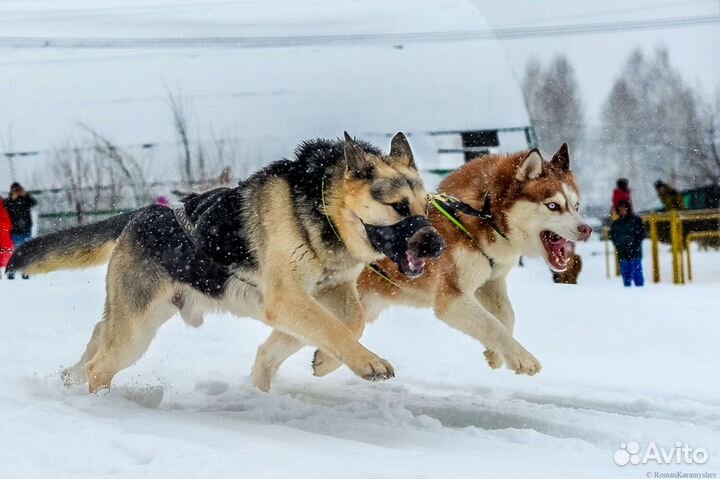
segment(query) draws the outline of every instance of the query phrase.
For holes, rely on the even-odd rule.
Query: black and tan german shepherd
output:
[[[312,140],[298,146],[294,160],[280,160],[257,172],[235,188],[222,188],[186,198],[183,207],[175,209],[154,205],[98,223],[69,229],[31,240],[16,250],[8,269],[35,274],[61,269],[82,268],[108,262],[106,308],[79,363],[63,372],[66,385],[88,382],[91,393],[109,387],[115,374],[135,362],[146,351],[160,325],[179,312],[188,324],[200,326],[204,311],[227,311],[236,315],[257,318],[272,326],[283,339],[282,357],[268,357],[261,345],[258,355],[264,368],[254,371],[255,386],[267,391],[277,365],[304,345],[312,345],[343,362],[357,375],[370,380],[386,379],[395,375],[392,366],[357,342],[365,326],[355,281],[365,265],[386,256],[392,258],[403,273],[413,278],[422,274],[425,259],[438,257],[446,247],[443,239],[426,218],[426,195],[407,140],[401,132],[392,139],[390,155],[345,133],[344,140]]]

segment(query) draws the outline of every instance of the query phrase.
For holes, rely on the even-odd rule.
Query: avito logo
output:
[[[621,443],[619,448],[615,453],[613,459],[616,464],[622,466],[629,464],[633,465],[653,463],[658,464],[704,464],[708,461],[709,457],[707,450],[703,448],[693,448],[688,445],[678,441],[673,448],[667,448],[658,447],[654,441],[650,441],[643,451],[639,442],[633,441],[626,443]]]

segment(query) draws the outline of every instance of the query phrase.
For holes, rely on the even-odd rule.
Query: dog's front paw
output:
[[[503,356],[508,368],[515,371],[518,374],[526,374],[531,376],[540,372],[542,366],[538,359],[536,358],[523,347],[519,343],[515,343],[511,348],[503,352]]]
[[[343,364],[336,358],[327,354],[320,350],[316,350],[312,360],[313,374],[318,377],[322,377],[338,369]]]
[[[493,369],[500,368],[503,364],[503,359],[501,354],[493,350],[487,349],[484,351],[484,355],[489,366]]]
[[[395,377],[394,369],[389,362],[371,353],[369,353],[360,360],[346,363],[355,374],[369,381],[380,381]]]

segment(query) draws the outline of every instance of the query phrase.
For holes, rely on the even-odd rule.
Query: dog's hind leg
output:
[[[61,377],[65,386],[70,387],[76,385],[84,384],[87,380],[86,363],[95,356],[98,348],[98,342],[103,334],[102,331],[106,326],[106,320],[109,308],[109,304],[106,299],[105,311],[103,315],[103,319],[95,325],[91,338],[86,347],[86,349],[81,358],[74,366],[64,369],[61,373]]]
[[[274,330],[269,337],[258,349],[252,373],[253,385],[262,391],[267,392],[270,390],[272,380],[282,363],[288,358],[298,351],[304,346],[302,342],[290,335]]]
[[[134,242],[130,241],[124,243],[121,239],[108,265],[107,282],[107,301],[104,319],[96,329],[86,354],[94,352],[93,356],[85,363],[90,392],[93,393],[102,388],[108,388],[115,374],[135,362],[146,351],[158,328],[178,310],[172,303],[173,285],[157,268],[154,264],[139,258],[134,248]]]
[[[98,350],[100,340],[103,336],[103,330],[108,327],[110,311],[110,302],[107,298],[105,308],[103,315],[103,319],[95,325],[92,336],[81,358],[74,366],[65,369],[60,373],[64,384],[68,387],[83,384],[88,381],[86,366],[89,361],[95,356]],[[200,327],[203,323],[203,318],[202,311],[197,308],[191,298],[189,300],[181,293],[177,291],[171,299],[171,303],[180,310],[180,314],[185,323],[193,327]],[[166,312],[162,312],[160,307],[158,313],[160,316],[170,314]]]
[[[119,307],[114,304],[98,339],[95,355],[87,362],[86,366],[90,392],[94,393],[103,388],[109,388],[115,374],[131,365],[143,355],[149,346],[158,328],[174,315],[175,309],[171,308],[167,300],[158,298],[151,302],[142,312],[130,312],[127,308]]]

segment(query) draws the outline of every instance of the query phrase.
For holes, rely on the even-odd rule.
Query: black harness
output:
[[[196,249],[197,250],[208,256],[203,250],[199,240],[196,235],[196,228],[192,221],[188,217],[184,207],[182,206],[177,208],[173,208],[173,212],[176,219],[181,228]]]
[[[507,240],[506,236],[500,229],[495,217],[492,213],[491,202],[490,196],[486,194],[483,205],[482,210],[478,210],[466,203],[454,197],[440,193],[436,194],[430,195],[430,203],[467,235],[480,252],[488,261],[491,268],[494,268],[496,264],[495,260],[485,252],[477,242],[476,243],[471,234],[458,218],[458,214],[464,214],[476,217],[480,219],[494,230],[498,235]]]
[[[507,240],[506,235],[500,229],[495,217],[492,213],[491,204],[491,200],[489,195],[485,196],[484,202],[482,210],[478,210],[456,198],[448,195],[441,194],[435,196],[433,199],[445,207],[445,209],[455,216],[457,212],[468,215],[480,218],[483,222],[489,226],[500,236]]]
[[[181,206],[177,208],[172,208],[175,218],[177,222],[197,252],[211,262],[217,267],[223,270],[233,277],[237,280],[254,287],[257,287],[257,284],[242,278],[234,274],[230,267],[217,262],[206,250],[203,246],[198,236],[196,226],[188,216],[184,206]]]

